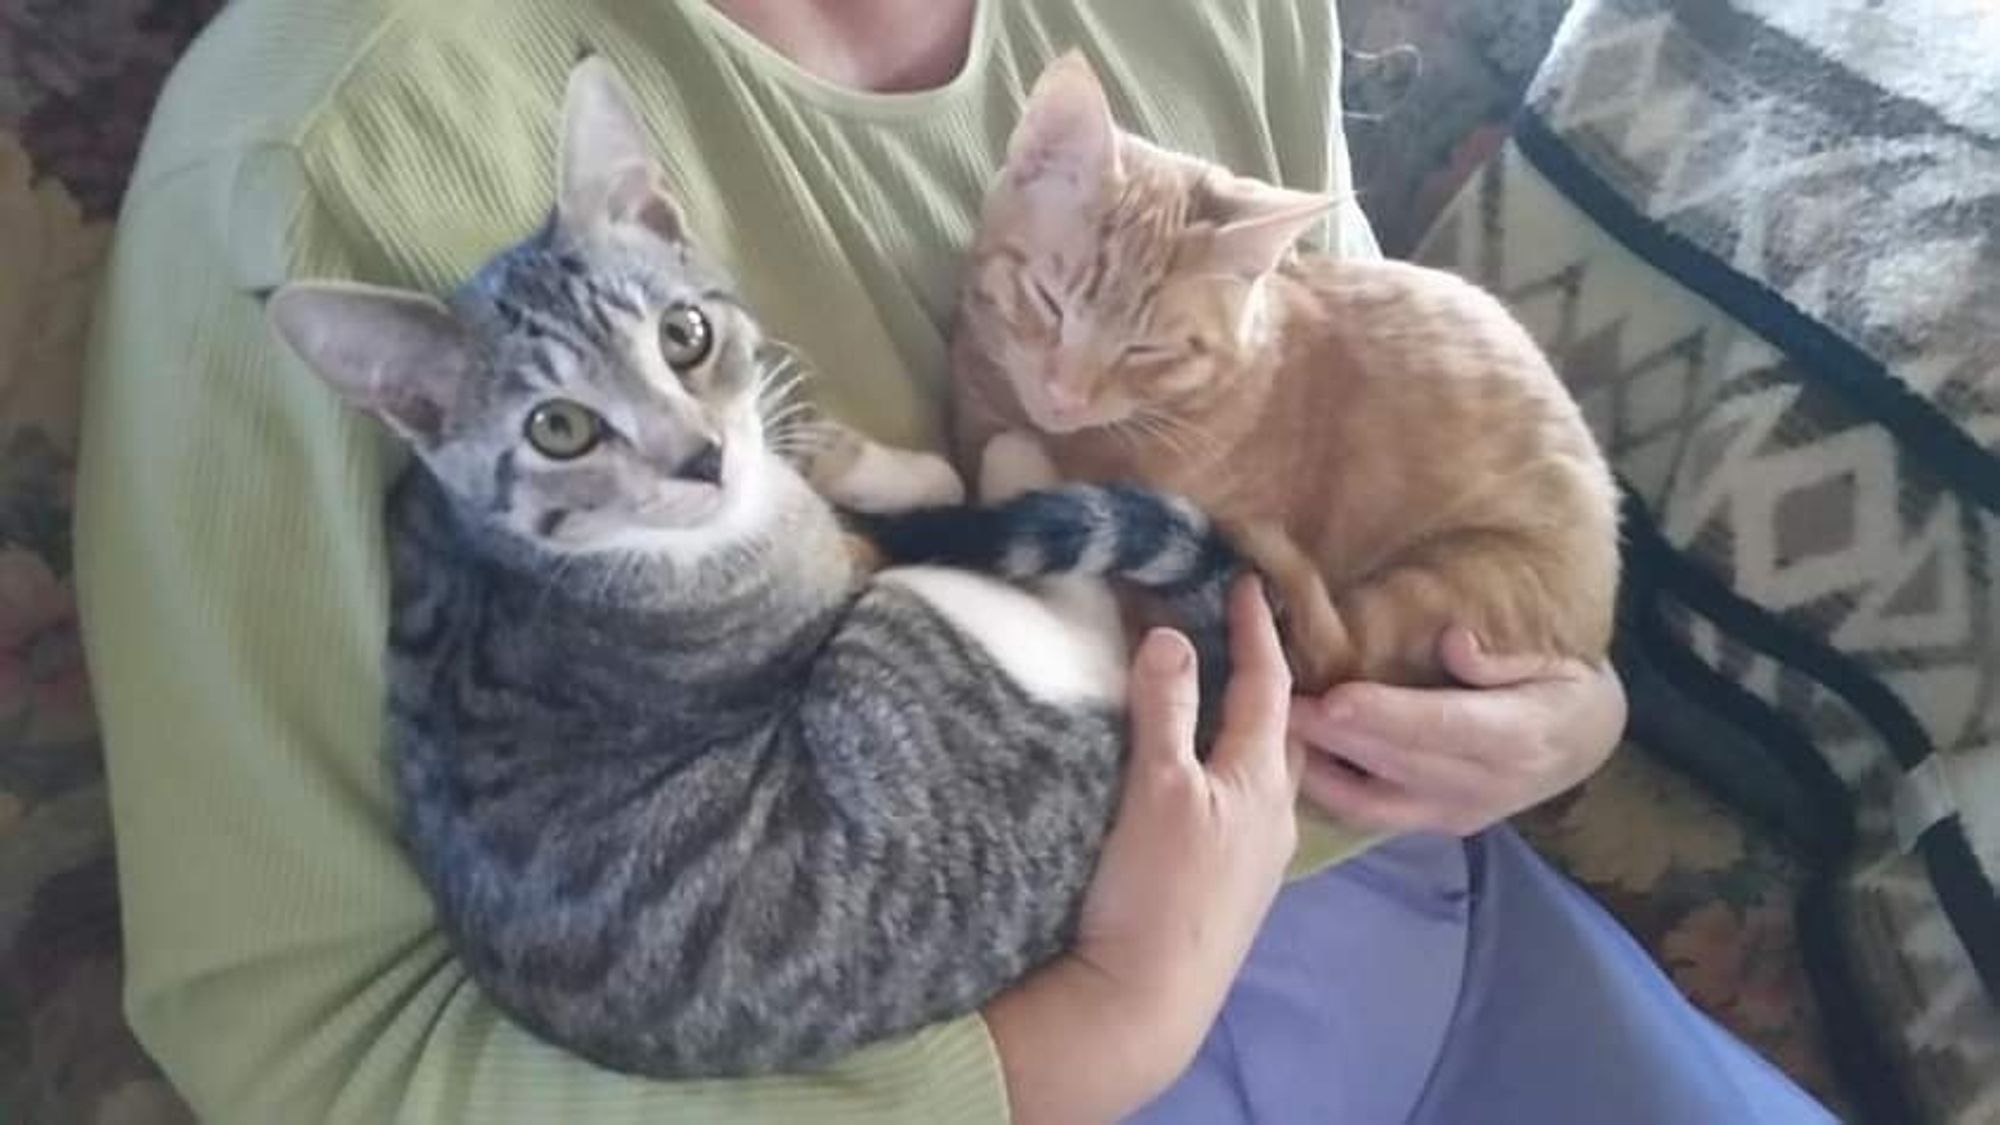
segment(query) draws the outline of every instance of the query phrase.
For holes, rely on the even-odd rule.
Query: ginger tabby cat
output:
[[[1035,430],[1066,478],[1134,481],[1190,496],[1224,524],[1271,581],[1285,610],[1287,642],[1300,688],[1314,693],[1351,678],[1420,685],[1447,680],[1435,652],[1442,629],[1464,624],[1491,650],[1601,659],[1610,641],[1618,576],[1617,496],[1611,475],[1575,404],[1530,336],[1493,297],[1452,275],[1403,263],[1295,254],[1294,245],[1337,201],[1256,182],[1120,132],[1090,65],[1074,54],[1054,62],[1037,82],[986,204],[953,333],[957,452],[968,465],[997,432]]]

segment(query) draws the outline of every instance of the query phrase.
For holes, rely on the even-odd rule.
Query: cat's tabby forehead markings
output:
[[[559,390],[585,374],[586,366],[623,353],[636,327],[664,298],[663,287],[641,275],[592,277],[574,251],[559,250],[543,242],[528,242],[502,255],[472,279],[459,302],[471,317],[491,316],[494,349],[510,349],[497,373],[517,394]]]
[[[756,324],[728,294],[728,284],[689,247],[680,215],[647,151],[644,129],[615,77],[599,62],[581,65],[566,96],[556,205],[542,228],[488,262],[445,303],[414,294],[330,282],[287,285],[270,300],[274,323],[331,387],[404,437],[449,493],[469,511],[485,513],[500,530],[567,554],[642,551],[700,557],[736,540],[767,500],[759,466],[765,443]],[[662,318],[701,326],[696,350],[667,339]]]

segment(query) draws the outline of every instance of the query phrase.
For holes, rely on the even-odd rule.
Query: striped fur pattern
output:
[[[1211,624],[1223,620],[1228,582],[1245,569],[1242,560],[1199,509],[1182,499],[1127,485],[1069,484],[1023,495],[1013,503],[988,507],[941,507],[857,520],[883,557],[903,564],[939,564],[994,574],[1018,581],[1052,573],[1118,578],[1160,597],[1176,620]],[[1201,726],[1205,741],[1216,717],[1210,703],[1219,699],[1228,671],[1226,636],[1220,628],[1200,628],[1189,635],[1197,651],[1204,705]]]
[[[888,557],[904,563],[937,563],[984,571],[1017,581],[1057,573],[1120,578],[1167,596],[1217,598],[1236,564],[1234,553],[1212,533],[1208,519],[1191,504],[1129,485],[1064,485],[1026,494],[1008,503],[986,507],[941,507],[861,520],[861,525]]]
[[[486,266],[446,306],[419,296],[324,283],[294,283],[270,299],[275,326],[326,382],[404,436],[417,455],[387,507],[392,589],[387,730],[409,852],[466,969],[500,1007],[533,1031],[611,1068],[664,1077],[732,1075],[824,1065],[856,1047],[970,1011],[1066,944],[1116,796],[1123,748],[1123,639],[1101,577],[1127,577],[1205,605],[1235,565],[1198,513],[1176,500],[1122,487],[1030,492],[986,510],[949,506],[865,518],[889,559],[933,564],[866,573],[846,548],[850,528],[779,447],[756,324],[688,247],[671,204],[630,156],[642,148],[637,123],[607,67],[585,61],[570,81],[564,192],[550,226]],[[890,454],[848,437],[843,463],[883,465]],[[704,313],[709,348],[688,348],[688,307]]]
[[[1599,661],[1611,641],[1619,569],[1617,487],[1579,407],[1525,328],[1491,295],[1447,273],[1396,263],[1301,252],[1295,244],[1322,225],[1337,199],[1251,179],[1185,153],[1165,151],[1121,130],[1089,61],[1074,53],[1051,63],[1034,84],[982,212],[953,332],[955,439],[966,454],[996,433],[1036,432],[1065,480],[1133,482],[1186,495],[1218,522],[1276,592],[1296,687],[1313,695],[1350,680],[1433,686],[1452,683],[1438,641],[1449,627],[1468,628],[1489,650]]]

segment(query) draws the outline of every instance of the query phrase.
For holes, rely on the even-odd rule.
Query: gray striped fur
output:
[[[1120,718],[1107,707],[1066,708],[1035,700],[931,606],[892,583],[863,583],[849,568],[832,513],[804,487],[794,488],[766,533],[690,567],[554,557],[495,547],[421,468],[406,477],[391,505],[394,586],[390,733],[409,846],[468,970],[508,1012],[539,1033],[608,1066],[662,1076],[733,1074],[822,1064],[862,1044],[968,1011],[1064,945],[1115,796],[1122,741]]]
[[[970,1011],[1066,944],[1116,796],[1123,739],[1117,678],[1068,694],[1029,690],[1007,668],[1048,667],[1040,654],[995,646],[1060,640],[1099,645],[1122,676],[1123,646],[1114,624],[1065,626],[1021,589],[979,578],[981,597],[1018,600],[990,636],[966,626],[965,606],[936,601],[937,573],[861,574],[831,506],[779,455],[789,436],[761,382],[759,328],[685,241],[673,203],[658,191],[636,120],[607,67],[587,60],[570,80],[560,202],[547,228],[491,261],[445,305],[420,296],[350,285],[296,283],[271,298],[273,323],[327,383],[403,437],[417,455],[387,507],[392,586],[388,736],[408,850],[470,975],[521,1024],[606,1066],[658,1076],[726,1075],[823,1065],[858,1046]],[[1139,538],[1092,535],[1081,562],[1103,568],[1112,543],[1159,542],[1118,564],[1170,585],[1213,550],[1182,541],[1207,525],[1161,502]],[[525,438],[530,417],[553,398],[581,404],[603,418],[605,439],[585,455],[555,459]],[[660,363],[662,310],[697,306],[714,326],[713,354],[684,371]],[[677,470],[704,441],[721,443],[719,481],[708,485]],[[1109,597],[1099,584],[1068,578],[1068,596]],[[1023,577],[1040,572],[1026,554],[998,543]]]

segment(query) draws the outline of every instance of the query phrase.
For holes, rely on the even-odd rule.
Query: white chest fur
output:
[[[985,650],[997,665],[1033,697],[1061,705],[1120,705],[1124,700],[1127,673],[1125,645],[1115,606],[1101,583],[1078,579],[1052,581],[1033,591],[970,572],[934,567],[910,567],[888,570],[877,576],[877,581],[896,584],[921,598]]]

